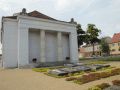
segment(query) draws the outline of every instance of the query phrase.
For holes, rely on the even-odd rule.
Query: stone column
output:
[[[69,35],[70,49],[70,59],[72,63],[74,63],[78,62],[78,48],[77,37],[77,33],[73,32],[74,33],[70,33]]]
[[[45,32],[46,31],[42,30],[40,32],[40,62],[45,62],[46,61],[45,54]]]
[[[57,52],[58,56],[58,61],[63,61],[63,57],[62,53],[63,55],[62,50],[62,34],[63,33],[59,32],[57,34],[57,42],[58,48],[57,46],[58,51],[57,49],[58,54]]]

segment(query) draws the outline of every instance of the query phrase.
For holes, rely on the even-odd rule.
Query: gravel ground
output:
[[[48,76],[38,72],[35,72],[30,69],[0,69],[0,90],[87,90],[89,86],[90,87],[104,82],[109,82],[116,79],[120,78],[120,75],[114,76],[107,78],[91,82],[86,84],[80,85],[76,84],[72,82],[65,81],[64,77],[63,79],[55,78]],[[108,62],[112,65],[115,66],[120,67],[120,62]]]

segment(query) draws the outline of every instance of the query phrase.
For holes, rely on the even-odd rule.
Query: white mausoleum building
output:
[[[26,9],[23,9],[22,12],[14,14],[13,16],[7,16],[2,18],[2,27],[1,32],[2,32],[1,36],[2,46],[2,64],[4,68],[13,67],[19,67],[23,66],[30,65],[34,62],[39,63],[45,63],[60,62],[67,61],[75,63],[73,62],[78,62],[78,51],[77,40],[76,25],[73,21],[69,22],[60,21],[52,18],[41,13],[37,11],[33,11],[29,13],[26,12]]]

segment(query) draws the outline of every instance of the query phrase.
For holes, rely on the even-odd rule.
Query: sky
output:
[[[86,30],[87,26],[87,24],[95,24],[97,28],[98,28],[102,31],[101,36],[102,37],[107,36],[111,36],[115,33],[116,33],[120,32],[120,0],[0,0],[0,18],[3,16],[8,16],[13,15],[13,13],[21,12],[22,8],[26,8],[28,13],[29,12],[35,10],[36,10],[47,15],[59,20],[66,21],[70,21],[71,17],[72,18],[76,19],[74,20],[81,24],[83,29]]]

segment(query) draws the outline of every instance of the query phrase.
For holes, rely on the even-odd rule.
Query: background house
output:
[[[110,50],[110,55],[120,55],[120,33],[115,33],[112,38],[112,43],[109,44],[110,48],[111,52]]]
[[[93,51],[93,46],[91,45],[87,45],[83,46],[80,48],[79,55],[83,55],[78,57],[92,57]],[[101,54],[99,46],[101,46],[99,44],[95,44],[94,47],[94,51],[96,56],[100,56]],[[82,50],[82,51],[81,52],[81,50]],[[83,50],[84,50],[84,51],[83,52]]]
[[[86,45],[85,45],[79,48],[79,55],[83,54],[82,55],[81,57],[92,57],[93,55],[92,56],[93,52],[93,46],[90,44]],[[97,42],[94,46],[95,57],[96,56],[101,56],[102,52],[101,54],[100,46]],[[111,39],[112,41],[111,37],[104,37],[104,38],[107,43],[111,43]],[[84,53],[83,51],[84,49]]]

